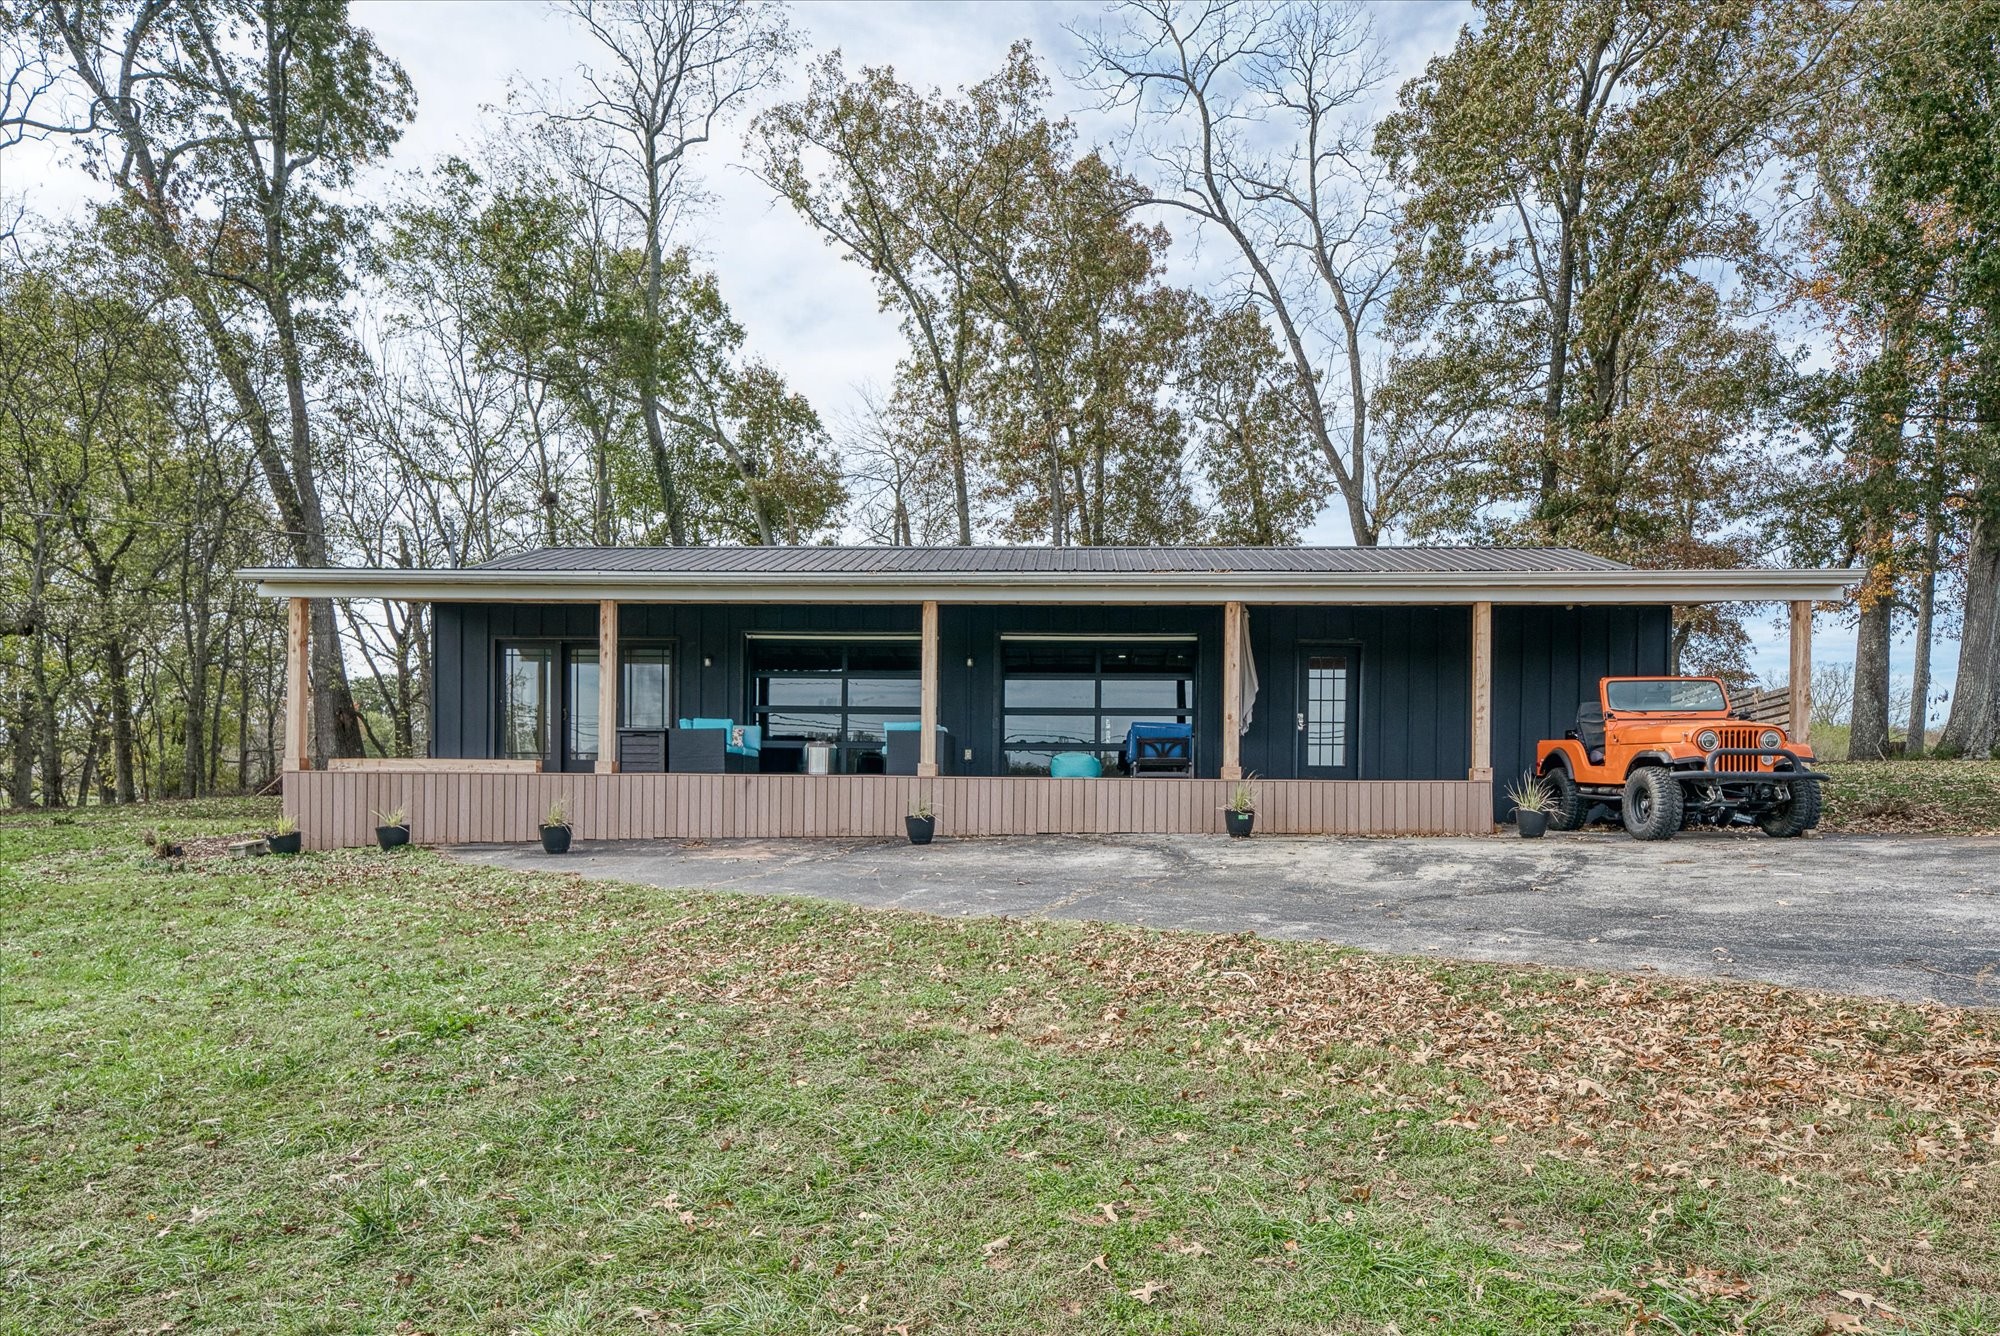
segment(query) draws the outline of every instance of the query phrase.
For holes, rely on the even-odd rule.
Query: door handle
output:
[[[1305,732],[1306,726],[1306,716],[1304,712],[1297,712],[1295,715],[1295,726],[1297,731]]]

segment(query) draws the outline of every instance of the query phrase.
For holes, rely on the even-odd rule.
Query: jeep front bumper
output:
[[[1676,779],[1710,780],[1726,783],[1771,783],[1805,779],[1822,780],[1830,777],[1822,773],[1805,769],[1797,755],[1786,748],[1718,748],[1705,754],[1704,768],[1696,769],[1675,768],[1672,773]],[[1777,769],[1722,770],[1715,767],[1717,757],[1751,757],[1761,761],[1767,758],[1786,762],[1789,768]]]

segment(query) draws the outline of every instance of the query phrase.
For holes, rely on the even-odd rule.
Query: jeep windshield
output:
[[[1605,690],[1607,708],[1614,711],[1654,712],[1724,713],[1727,708],[1724,693],[1717,683],[1708,680],[1668,679],[1646,680],[1639,679],[1607,682]]]

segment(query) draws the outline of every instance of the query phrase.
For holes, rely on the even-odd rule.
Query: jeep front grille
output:
[[[1725,726],[1719,729],[1721,749],[1742,748],[1757,748],[1760,727]],[[1764,757],[1746,755],[1722,755],[1714,758],[1713,765],[1716,770],[1726,772],[1754,772],[1762,769]]]

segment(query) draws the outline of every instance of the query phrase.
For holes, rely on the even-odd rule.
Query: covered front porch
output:
[[[1810,680],[1810,595],[1839,585],[1832,572],[1644,572],[1561,550],[1010,550],[559,550],[463,571],[257,571],[291,606],[285,805],[315,849],[368,843],[376,813],[402,808],[419,843],[526,841],[559,800],[580,839],[897,836],[914,802],[928,802],[944,836],[1219,833],[1236,782],[1254,782],[1259,831],[1288,834],[1469,834],[1490,832],[1504,804],[1494,782],[1531,766],[1537,739],[1560,735],[1600,676],[1667,672],[1672,604],[1759,595],[1792,602],[1794,682]],[[430,756],[313,761],[308,736],[308,599],[323,593],[433,602]],[[1129,730],[1164,724],[1183,729],[1189,749],[1179,773],[1116,774]],[[1102,778],[1048,778],[1064,755],[1102,763]],[[1794,735],[1803,734],[1810,702],[1794,697]],[[655,746],[630,747],[634,733],[658,734]]]

